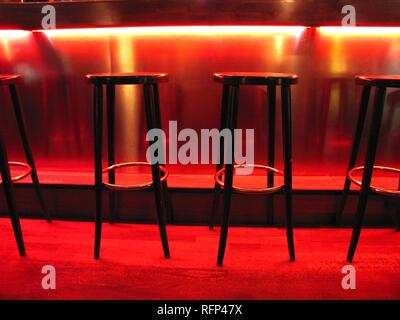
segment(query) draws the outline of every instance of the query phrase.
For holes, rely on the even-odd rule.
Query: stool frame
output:
[[[295,261],[295,254],[293,234],[292,211],[292,139],[291,116],[291,85],[297,82],[297,76],[291,84],[284,81],[278,81],[274,79],[264,82],[265,80],[260,83],[256,79],[253,84],[252,79],[244,79],[245,83],[233,81],[231,83],[222,81],[218,79],[214,76],[215,81],[223,83],[223,91],[221,107],[221,130],[228,129],[232,132],[232,147],[229,151],[231,154],[231,159],[234,159],[234,146],[235,144],[233,132],[237,125],[237,114],[238,110],[240,85],[267,85],[267,89],[269,94],[269,147],[268,166],[273,168],[275,157],[275,125],[276,103],[276,87],[281,85],[282,111],[282,124],[283,144],[284,166],[284,187],[286,211],[286,231],[290,260]],[[219,246],[217,261],[217,265],[222,266],[226,247],[229,224],[232,194],[235,191],[232,186],[233,182],[234,161],[231,163],[224,164],[224,140],[220,138],[220,161],[217,165],[216,174],[225,166],[223,194],[223,199],[224,203]],[[214,196],[209,228],[213,229],[213,222],[218,211],[219,201],[221,190],[220,184],[216,181],[215,183]],[[268,171],[267,186],[272,188],[274,184],[274,171]],[[271,198],[268,208],[273,210],[273,203]]]
[[[351,153],[348,165],[345,182],[336,217],[336,222],[340,221],[349,193],[352,178],[350,173],[357,169],[359,171],[360,167],[354,169],[359,152],[362,134],[366,118],[371,90],[375,86],[375,95],[373,105],[371,126],[367,142],[367,149],[363,169],[364,169],[361,183],[358,203],[356,211],[352,234],[346,260],[352,263],[355,253],[360,235],[368,198],[371,188],[371,183],[382,119],[384,106],[386,90],[389,87],[400,87],[400,81],[396,80],[392,81],[383,79],[379,75],[378,78],[365,76],[357,76],[355,80],[357,84],[363,85],[359,113],[356,128],[354,135]],[[383,167],[376,167],[377,169],[382,170]],[[400,189],[400,180],[399,182],[399,191]]]
[[[4,85],[8,87],[13,109],[22,143],[27,163],[28,164],[17,162],[9,162],[6,147],[1,133],[0,136],[0,169],[5,196],[14,234],[20,255],[24,256],[26,252],[17,209],[13,187],[13,182],[21,179],[30,174],[36,195],[39,201],[40,207],[43,215],[48,222],[52,221],[51,217],[47,209],[41,190],[33,155],[29,142],[26,130],[26,126],[21,106],[19,100],[16,84],[22,79],[17,75],[0,75],[0,86]],[[29,170],[18,177],[12,177],[10,171],[9,165],[14,165],[25,166]]]
[[[143,85],[144,101],[147,127],[149,131],[154,128],[161,129],[161,121],[159,103],[158,80],[153,78],[146,73],[141,76],[138,74],[125,80],[117,75],[115,78],[111,75],[102,79],[96,79],[95,75],[87,75],[94,86],[94,137],[95,161],[94,160],[95,180],[96,215],[95,222],[95,238],[94,259],[100,259],[100,253],[102,226],[102,193],[104,188],[108,186],[103,183],[103,172],[107,171],[110,184],[115,184],[115,174],[113,170],[107,170],[115,166],[114,125],[115,118],[114,114],[115,110],[115,85]],[[161,240],[165,258],[170,258],[170,253],[167,236],[166,225],[164,218],[164,208],[170,217],[173,215],[171,201],[169,196],[167,183],[166,179],[161,180],[160,163],[151,164],[152,176],[152,187],[154,191],[155,197],[157,216]],[[103,85],[106,85],[107,118],[108,160],[108,167],[103,171],[102,164],[103,104]],[[110,222],[114,222],[114,212],[116,204],[116,196],[115,189],[109,188],[110,194]],[[165,79],[159,81],[167,81],[167,75],[165,75]],[[150,141],[149,146],[154,142]]]

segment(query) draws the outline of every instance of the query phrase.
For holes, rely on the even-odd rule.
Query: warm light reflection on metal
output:
[[[6,59],[9,61],[12,59],[12,51],[10,48],[10,41],[12,41],[16,39],[22,39],[27,37],[30,33],[29,31],[19,30],[0,30],[0,41],[3,45]]]
[[[396,59],[400,46],[400,28],[357,28],[353,38],[347,28],[319,28],[315,33],[303,27],[188,27],[176,27],[52,30],[33,35],[26,31],[12,30],[0,31],[0,65],[3,72],[21,74],[25,80],[20,92],[32,132],[31,137],[38,165],[53,170],[65,171],[65,164],[89,173],[93,166],[93,148],[86,148],[93,144],[92,115],[92,93],[84,75],[94,72],[162,71],[172,75],[170,81],[160,86],[161,109],[164,127],[170,119],[178,121],[179,127],[198,129],[219,127],[221,90],[210,78],[213,72],[220,70],[235,71],[261,71],[292,72],[301,75],[301,83],[293,92],[293,118],[297,120],[293,130],[293,152],[296,156],[294,175],[341,175],[345,172],[356,118],[358,94],[354,88],[353,75],[367,72],[373,74],[398,74],[400,70],[400,59]],[[115,139],[116,143],[116,161],[144,160],[146,148],[145,138],[146,130],[141,86],[117,86]],[[260,147],[254,162],[267,163],[266,138],[268,111],[268,97],[266,87],[246,88],[242,89],[239,127],[256,129],[254,144]],[[395,163],[399,158],[397,120],[400,97],[396,94],[388,105],[386,117],[390,123],[385,125],[380,162]],[[11,133],[15,129],[7,123],[14,123],[12,113],[5,112],[2,116],[5,131],[7,135],[10,158],[18,159],[20,155],[18,136]],[[185,172],[214,174],[215,166],[177,165],[169,168],[174,175]],[[368,36],[368,31],[373,30],[394,36]],[[327,33],[338,29],[344,36],[332,36]],[[96,35],[92,37],[81,36],[83,31]],[[276,150],[281,149],[281,139],[277,139]],[[278,157],[277,167],[282,166]],[[3,38],[8,42],[5,48]]]
[[[22,38],[27,37],[30,33],[29,31],[21,30],[0,30],[0,39],[9,39]]]
[[[340,83],[334,83],[331,92],[329,104],[329,108],[330,118],[328,119],[333,119],[335,124],[339,122],[339,118],[340,108],[342,107],[340,103],[341,88],[339,84]]]
[[[317,29],[320,33],[324,35],[335,36],[377,36],[381,37],[381,36],[385,37],[386,36],[391,37],[396,36],[400,36],[400,27],[318,27]]]
[[[139,121],[142,115],[139,111],[143,109],[140,104],[139,93],[140,86],[116,86],[116,97],[119,101],[116,107],[120,106],[123,110],[115,109],[116,114],[120,114],[124,115],[120,119],[120,124],[114,128],[118,131],[115,136],[120,137],[120,143],[124,150],[125,150],[120,157],[121,161],[128,161],[133,158],[138,158],[139,150],[141,146],[139,139],[139,132],[140,128]],[[136,67],[135,46],[130,39],[123,37],[117,37],[111,44],[112,51],[116,54],[111,56],[111,62],[112,70],[116,72],[121,71],[127,72],[131,71],[133,72],[137,71]]]
[[[12,54],[9,43],[9,39],[2,39],[2,41],[1,41],[3,45],[4,49],[4,54],[7,61],[10,61],[12,58]]]
[[[220,35],[225,36],[230,34],[235,35],[241,35],[262,36],[267,34],[272,35],[287,35],[300,36],[307,27],[301,26],[164,26],[160,27],[130,27],[108,28],[90,28],[68,29],[37,30],[34,32],[42,32],[51,37],[67,37],[84,36],[101,37],[105,35],[119,35],[123,34],[137,36],[169,36],[173,35],[188,36],[209,36],[211,35],[216,36]]]
[[[277,63],[281,63],[284,55],[283,56],[284,48],[284,37],[281,35],[277,35],[273,37],[275,41],[274,45],[275,49],[274,54]]]
[[[330,60],[331,62],[330,67],[332,74],[336,75],[340,75],[346,73],[347,71],[345,60],[341,57],[345,56],[343,50],[346,50],[346,47],[344,47],[342,42],[338,38],[334,38],[332,43],[330,56]]]

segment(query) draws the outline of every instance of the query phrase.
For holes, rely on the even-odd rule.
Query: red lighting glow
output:
[[[9,39],[22,38],[27,37],[30,33],[29,31],[21,30],[0,30],[0,39]]]
[[[400,36],[400,27],[317,27],[318,30],[321,34],[331,36],[370,36],[383,37],[388,36],[386,37]]]
[[[123,34],[137,36],[166,36],[177,35],[181,36],[190,35],[202,36],[217,35],[250,35],[254,36],[261,35],[285,35],[300,36],[307,27],[303,26],[163,26],[161,27],[125,27],[103,28],[88,28],[66,29],[34,30],[34,32],[44,32],[48,37],[59,36],[65,37],[84,36],[89,36],[94,37],[108,35],[119,35]],[[339,27],[323,26],[316,29],[323,35],[338,36],[400,36],[400,27]],[[29,35],[31,31],[21,30],[0,30],[0,38],[4,39],[13,38],[22,38]]]
[[[64,37],[87,36],[94,37],[108,35],[119,35],[123,34],[137,36],[172,36],[176,35],[181,36],[208,36],[231,35],[245,35],[252,36],[275,35],[283,35],[300,36],[307,27],[301,26],[164,26],[162,27],[128,27],[106,28],[90,28],[68,29],[36,30],[34,32],[42,32],[50,37],[59,36]]]

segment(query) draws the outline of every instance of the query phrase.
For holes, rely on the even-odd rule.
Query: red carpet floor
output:
[[[157,227],[153,225],[104,224],[102,254],[101,260],[95,261],[92,257],[94,223],[56,221],[51,224],[37,220],[21,220],[27,249],[27,256],[22,258],[18,255],[9,220],[0,218],[0,299],[7,299],[400,299],[400,234],[391,229],[367,229],[363,230],[354,263],[357,273],[357,289],[345,290],[341,288],[342,268],[346,263],[345,259],[351,229],[295,229],[297,261],[289,263],[284,229],[263,228],[230,228],[225,264],[222,268],[216,267],[216,256],[219,233],[210,231],[205,227],[172,226],[168,228],[172,258],[168,260],[163,259]],[[44,290],[41,286],[42,277],[41,270],[43,265],[53,265],[57,272],[57,290]]]

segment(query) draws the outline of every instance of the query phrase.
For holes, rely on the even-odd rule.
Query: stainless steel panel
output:
[[[165,128],[169,120],[177,120],[180,128],[200,129],[218,127],[222,87],[212,82],[212,73],[219,71],[264,71],[297,73],[301,80],[293,90],[294,175],[342,175],[345,171],[358,109],[358,90],[352,80],[355,74],[371,73],[400,74],[400,28],[390,28],[377,33],[370,29],[344,34],[331,29],[320,30],[311,27],[304,30],[253,26],[255,27],[176,27],[62,30],[21,34],[0,31],[0,73],[20,73],[25,78],[20,93],[27,117],[28,129],[39,168],[54,168],[65,170],[69,167],[92,171],[93,140],[92,131],[92,92],[84,74],[95,72],[161,71],[170,73],[170,82],[160,85],[162,116]],[[141,89],[121,86],[117,91],[117,161],[143,159],[145,154],[145,126]],[[255,129],[256,161],[266,161],[267,127],[267,104],[266,87],[242,87],[239,110],[239,127]],[[391,89],[388,95],[378,159],[378,163],[396,165],[400,160],[399,144],[400,90]],[[6,91],[2,92],[1,122],[12,158],[23,158]],[[208,165],[176,166],[172,169],[173,173],[190,172],[212,172],[213,168]],[[277,142],[276,151],[279,158],[277,167],[282,169],[281,158],[280,115],[278,111]]]

